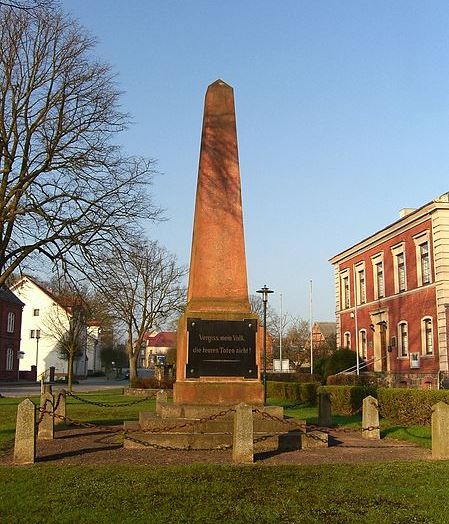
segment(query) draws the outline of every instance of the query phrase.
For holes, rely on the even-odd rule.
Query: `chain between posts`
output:
[[[122,403],[118,402],[114,403],[98,402],[90,400],[85,399],[71,392],[67,392],[66,395],[87,404],[94,405],[101,407],[126,407],[138,404],[146,401],[152,399],[156,398],[157,393],[150,395],[144,397],[144,398],[131,401],[126,403]]]

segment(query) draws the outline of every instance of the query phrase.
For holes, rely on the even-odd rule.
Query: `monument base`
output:
[[[250,405],[263,405],[264,397],[264,393],[263,384],[258,381],[247,380],[223,381],[214,381],[209,380],[205,381],[176,381],[173,388],[173,397],[174,403],[179,404],[211,405],[220,406],[232,406],[244,402]]]

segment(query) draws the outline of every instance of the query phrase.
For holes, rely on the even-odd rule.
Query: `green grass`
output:
[[[155,410],[155,402],[152,398],[145,402],[131,406],[123,407],[111,407],[105,408],[84,403],[71,397],[67,397],[66,406],[66,413],[68,417],[76,420],[87,421],[99,424],[121,424],[125,420],[137,420],[139,411],[143,409],[150,411]],[[0,454],[7,452],[12,449],[15,429],[17,406],[24,398],[7,398],[0,398]],[[120,389],[91,393],[85,393],[77,395],[91,401],[110,403],[128,402],[139,399],[140,397],[123,396]],[[31,399],[37,406],[39,403],[39,397],[31,397]]]
[[[449,488],[449,462],[408,462],[401,463],[354,465],[290,466],[267,467],[259,466],[218,466],[202,465],[175,467],[111,466],[75,466],[61,467],[42,465],[26,468],[0,468],[0,520],[4,523],[72,522],[95,523],[204,523],[211,522],[264,523],[381,523],[386,524],[417,523],[424,524],[448,522],[446,505]]]

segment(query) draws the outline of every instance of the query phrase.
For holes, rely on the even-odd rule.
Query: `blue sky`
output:
[[[314,284],[314,317],[318,320],[334,320],[333,270],[327,259],[398,218],[401,207],[418,207],[449,190],[449,7],[448,1],[356,1],[172,0],[63,0],[61,4],[98,38],[97,54],[116,69],[124,108],[132,114],[135,125],[120,139],[129,152],[156,158],[161,174],[154,183],[155,198],[167,211],[170,221],[148,228],[148,235],[161,241],[187,265],[189,259],[204,95],[208,85],[220,77],[235,88],[249,284],[250,293],[266,283],[278,293],[270,297],[274,306],[279,308],[279,293],[283,293],[283,311],[309,318],[309,280]]]

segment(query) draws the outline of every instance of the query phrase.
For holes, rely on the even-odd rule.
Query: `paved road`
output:
[[[129,380],[107,380],[101,377],[99,378],[90,378],[80,381],[80,383],[73,386],[74,392],[87,392],[104,390],[127,387],[129,386]],[[36,383],[22,382],[18,383],[0,383],[0,394],[5,397],[14,397],[35,396],[40,394],[40,384]],[[64,387],[64,384],[56,384],[55,387]]]

